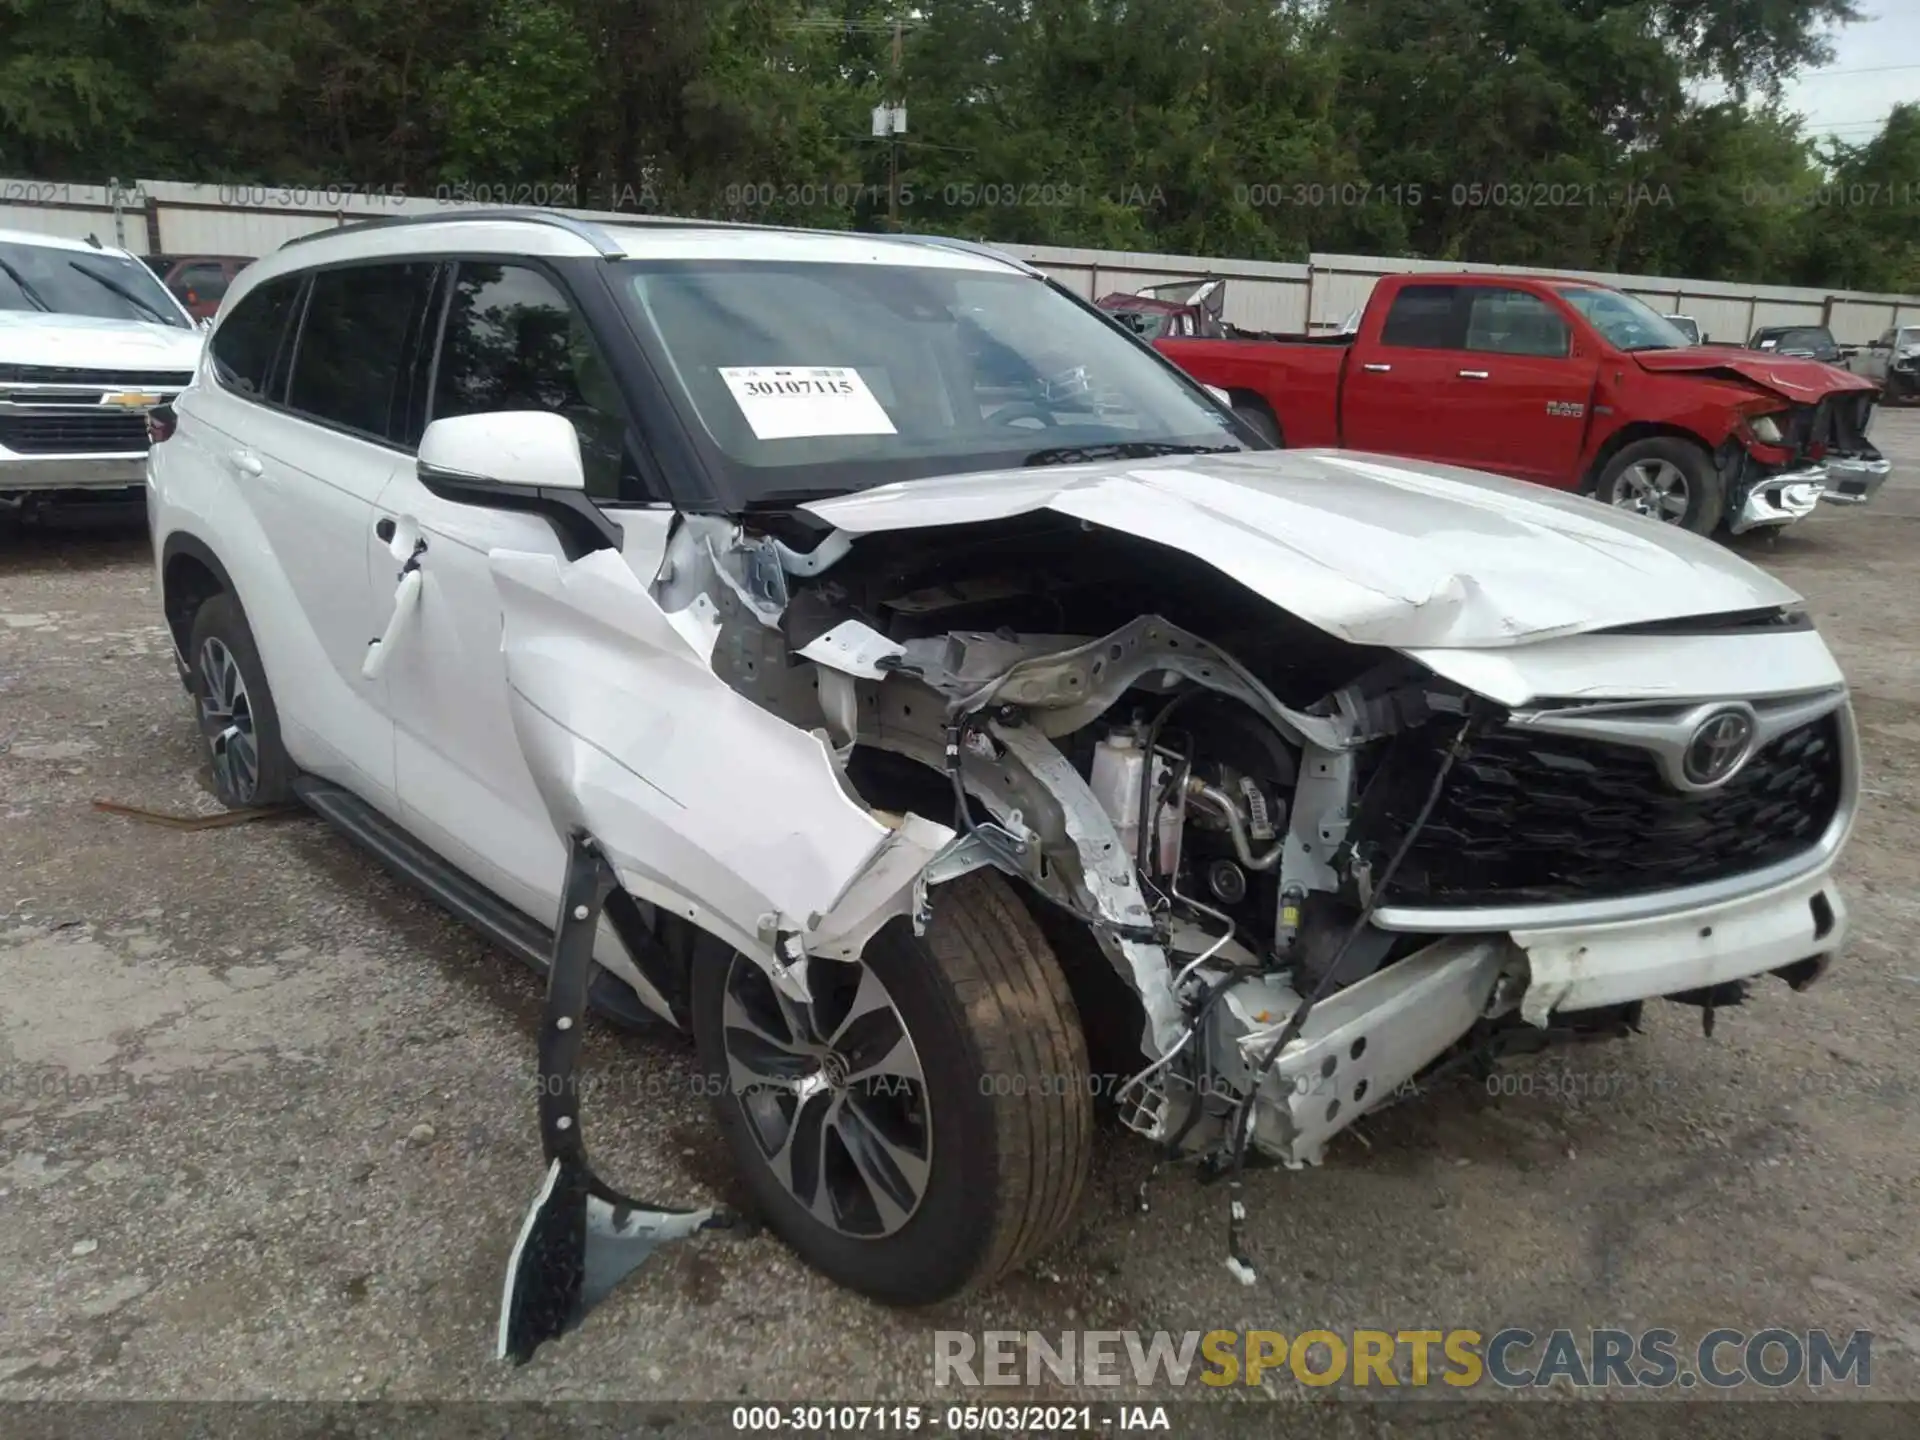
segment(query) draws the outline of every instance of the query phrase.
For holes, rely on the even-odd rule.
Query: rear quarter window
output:
[[[274,398],[276,357],[280,356],[299,294],[301,279],[296,275],[269,280],[243,297],[211,337],[209,349],[215,379],[225,388],[255,398]]]

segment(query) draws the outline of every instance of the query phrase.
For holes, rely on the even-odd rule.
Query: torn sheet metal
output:
[[[617,553],[599,550],[569,564],[550,555],[497,551],[490,557],[504,617],[503,654],[516,735],[557,830],[593,834],[635,897],[666,906],[763,962],[774,958],[760,921],[772,913],[779,931],[833,943],[862,929],[858,904],[876,900],[873,886],[854,887],[873,866],[890,876],[923,867],[954,835],[930,820],[892,830],[848,796],[823,741],[780,720],[721,682]]]
[[[995,724],[990,728],[995,739],[1059,808],[1063,832],[1074,847],[1081,872],[1081,887],[1096,910],[1095,938],[1136,993],[1144,1014],[1143,1048],[1156,1060],[1177,1046],[1185,1027],[1171,984],[1171,971],[1164,947],[1139,935],[1152,919],[1135,881],[1135,870],[1115,827],[1084,779],[1045,735],[1031,726]]]
[[[1495,647],[1689,614],[1714,614],[1793,603],[1795,592],[1711,540],[1647,522],[1584,498],[1445,465],[1333,451],[1281,450],[1096,463],[924,479],[809,503],[806,509],[842,530],[858,534],[975,523],[1049,510],[1167,546],[1199,558],[1294,616],[1352,643],[1402,647]]]
[[[1146,675],[1177,675],[1207,689],[1236,698],[1272,722],[1289,739],[1335,749],[1347,742],[1347,728],[1339,723],[1291,709],[1230,655],[1198,636],[1155,615],[1145,615],[1098,639],[1070,641],[1070,648],[1022,655],[969,692],[950,696],[954,714],[972,713],[1002,703],[1034,709],[1033,722],[1047,736],[1067,735],[1094,721]],[[907,646],[909,662],[922,656],[914,645],[960,648],[962,663],[973,665],[976,644],[957,635]],[[947,676],[930,673],[926,679],[938,689],[952,689]]]
[[[880,679],[886,672],[886,666],[906,653],[904,648],[861,620],[849,619],[836,625],[796,652],[800,657],[857,678]]]

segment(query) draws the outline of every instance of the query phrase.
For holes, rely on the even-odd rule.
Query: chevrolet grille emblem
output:
[[[160,404],[162,397],[156,394],[136,391],[110,393],[104,396],[101,403],[105,405],[131,409],[136,408],[149,408]]]

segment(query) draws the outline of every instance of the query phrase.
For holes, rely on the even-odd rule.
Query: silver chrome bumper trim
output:
[[[1828,472],[1824,466],[1814,466],[1780,473],[1755,481],[1737,513],[1729,517],[1728,527],[1731,533],[1737,535],[1759,528],[1784,526],[1805,518],[1817,507],[1827,484]]]
[[[1820,498],[1825,502],[1844,505],[1865,504],[1875,496],[1891,472],[1891,462],[1884,458],[1873,460],[1841,458],[1826,460],[1827,484]]]
[[[145,484],[147,453],[131,452],[20,457],[0,450],[0,494],[59,489],[114,489],[139,487]]]
[[[1420,933],[1471,933],[1539,929],[1645,920],[1737,899],[1784,885],[1830,867],[1847,841],[1857,815],[1860,778],[1857,729],[1850,703],[1841,701],[1841,794],[1834,816],[1816,843],[1802,854],[1741,875],[1667,891],[1599,900],[1513,905],[1446,908],[1384,905],[1374,913],[1373,924],[1385,930]]]

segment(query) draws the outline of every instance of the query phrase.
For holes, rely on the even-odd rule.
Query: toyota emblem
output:
[[[1699,788],[1710,788],[1725,782],[1742,766],[1750,753],[1755,733],[1755,724],[1751,715],[1740,709],[1724,709],[1709,715],[1694,731],[1687,744],[1682,760],[1682,771],[1688,783]]]

